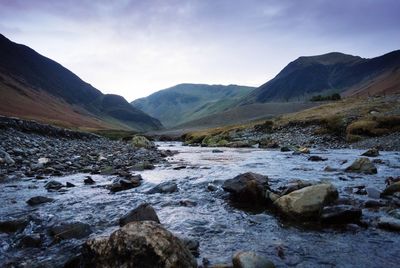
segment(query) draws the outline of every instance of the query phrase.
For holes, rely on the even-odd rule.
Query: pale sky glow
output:
[[[302,55],[315,55],[335,51],[366,57],[374,57],[400,48],[400,1],[394,0],[304,0],[282,1],[262,0],[135,0],[112,1],[70,0],[59,1],[43,0],[0,0],[0,32],[13,41],[27,45],[44,55],[60,63],[104,93],[113,93],[122,95],[129,101],[148,95],[156,91],[181,83],[235,84],[259,86],[275,76],[286,64]]]

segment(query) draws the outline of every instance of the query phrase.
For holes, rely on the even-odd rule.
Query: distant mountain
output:
[[[254,88],[245,86],[231,85],[226,86],[220,85],[192,84],[179,84],[179,85],[159,91],[145,98],[138,99],[132,102],[132,106],[137,108],[160,120],[164,126],[171,127],[225,110],[229,108],[244,96],[251,92]]]
[[[326,54],[317,56],[301,57],[290,63],[274,78],[253,91],[240,102],[241,105],[255,103],[259,103],[279,101],[291,101],[306,100],[315,95],[319,95],[357,91],[357,89],[374,81],[374,80],[394,72],[400,68],[400,49],[379,57],[368,59],[336,52]],[[369,93],[365,92],[360,95],[366,95]]]
[[[129,129],[142,131],[159,129],[163,127],[158,120],[131,106],[123,97],[115,95],[105,95],[89,84],[83,81],[73,73],[56,62],[39,54],[26,46],[14,43],[0,34],[0,115],[23,117],[70,127],[91,128],[110,128]]]

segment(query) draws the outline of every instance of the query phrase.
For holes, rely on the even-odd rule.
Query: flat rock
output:
[[[74,239],[80,239],[86,237],[92,233],[92,231],[90,225],[83,223],[79,222],[75,222],[73,223],[66,223],[56,226],[55,226],[50,229],[50,234],[57,239],[63,240],[76,238]]]
[[[368,174],[375,174],[377,173],[377,169],[373,163],[367,158],[363,157],[365,158],[360,158],[354,161],[350,166],[345,169],[346,172],[350,172]]]
[[[159,184],[153,188],[151,189],[147,192],[148,194],[163,193],[170,193],[177,192],[178,190],[177,184],[174,182],[168,181]]]
[[[160,223],[160,221],[154,209],[150,204],[145,203],[140,205],[136,208],[131,211],[120,218],[119,222],[120,226],[123,226],[131,222],[136,221],[153,221],[159,223]]]
[[[83,260],[86,262],[84,267],[100,267],[104,268],[125,267],[130,267],[151,268],[155,267],[176,268],[180,267],[191,268],[197,267],[197,263],[193,256],[180,240],[159,224],[152,221],[144,221],[140,222],[131,222],[113,233],[108,237],[87,240],[84,246],[83,253]]]
[[[26,201],[29,205],[33,206],[45,203],[52,202],[55,200],[52,198],[50,198],[42,196],[36,196],[34,197],[33,197]]]
[[[326,184],[324,183],[310,186],[294,191],[289,194],[283,196],[276,200],[274,204],[283,214],[291,218],[296,219],[308,219],[315,218],[319,216],[323,207],[330,204],[338,198],[338,192],[336,188],[331,184]]]
[[[234,255],[232,260],[233,264],[233,268],[275,268],[275,266],[271,261],[264,257],[259,255],[254,252],[248,251],[250,252],[239,252],[235,254]]]

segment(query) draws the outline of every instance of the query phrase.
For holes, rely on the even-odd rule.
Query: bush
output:
[[[341,98],[340,94],[336,93],[334,93],[334,94],[326,96],[318,95],[314,96],[309,100],[312,101],[336,101],[341,99]]]

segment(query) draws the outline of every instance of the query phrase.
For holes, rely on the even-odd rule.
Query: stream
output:
[[[55,267],[60,266],[77,252],[80,244],[88,238],[77,240],[66,240],[55,244],[46,233],[48,227],[58,223],[79,221],[90,224],[93,229],[92,236],[107,235],[118,228],[118,221],[121,216],[144,202],[149,203],[155,208],[162,224],[169,230],[177,235],[192,238],[200,242],[198,264],[205,258],[212,263],[229,263],[234,252],[241,250],[254,251],[267,257],[279,267],[397,267],[400,262],[400,234],[369,226],[368,228],[352,224],[343,228],[310,228],[295,225],[282,221],[275,215],[267,211],[244,211],[232,205],[221,187],[223,181],[249,171],[269,176],[269,184],[275,189],[297,179],[316,182],[321,181],[330,182],[337,187],[340,197],[363,201],[370,199],[367,195],[359,195],[353,189],[363,185],[383,190],[386,178],[400,176],[400,152],[380,152],[381,164],[377,164],[378,171],[377,175],[363,175],[341,172],[324,172],[326,166],[343,169],[360,156],[363,151],[350,149],[326,150],[311,149],[311,155],[317,155],[329,159],[323,162],[310,162],[307,155],[294,155],[290,152],[252,148],[235,149],[231,148],[217,148],[223,152],[213,152],[216,148],[182,146],[179,142],[163,142],[158,144],[161,150],[175,150],[180,153],[166,159],[168,163],[159,165],[153,170],[148,170],[137,173],[142,175],[144,182],[140,187],[112,194],[102,186],[109,184],[116,176],[90,175],[96,181],[96,185],[84,185],[83,180],[86,174],[79,174],[50,178],[63,183],[70,182],[77,186],[62,192],[49,192],[43,187],[48,180],[37,180],[33,178],[24,178],[18,181],[0,184],[0,218],[17,217],[29,214],[33,219],[21,234],[0,233],[0,267],[10,265],[31,267],[32,263],[40,267]],[[45,236],[42,248],[20,248],[16,246],[21,236],[37,232]],[[145,192],[159,183],[174,180],[178,185],[179,191],[171,194],[146,194]],[[54,202],[33,207],[26,205],[26,200],[38,195],[54,198]],[[372,218],[382,215],[383,211],[363,209],[363,217]]]

